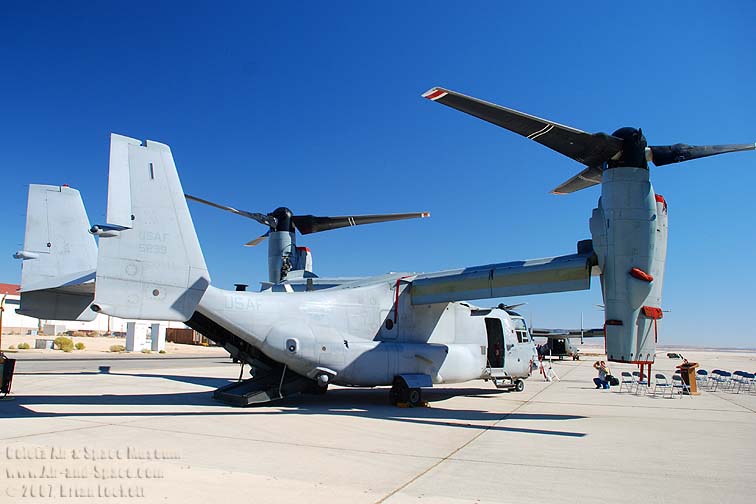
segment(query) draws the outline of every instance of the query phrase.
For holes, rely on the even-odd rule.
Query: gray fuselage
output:
[[[258,349],[272,359],[285,365],[299,374],[313,378],[322,373],[328,374],[331,383],[356,386],[390,385],[395,376],[408,373],[427,374],[436,383],[453,383],[488,377],[497,373],[488,360],[489,342],[495,341],[502,358],[494,367],[501,376],[524,377],[529,375],[534,354],[532,341],[517,334],[512,316],[502,309],[480,309],[464,303],[442,303],[412,306],[402,273],[360,280],[331,288],[306,292],[248,292],[226,291],[209,286],[196,310]]]

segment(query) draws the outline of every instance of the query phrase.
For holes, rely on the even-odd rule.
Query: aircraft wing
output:
[[[462,269],[417,275],[411,282],[411,301],[413,305],[493,298],[589,289],[592,270],[596,263],[596,257],[590,240],[578,242],[578,253],[564,256],[477,266]]]
[[[605,336],[603,328],[582,329],[582,337],[580,329],[554,329],[532,328],[530,330],[532,337],[542,337],[554,339],[579,338],[583,337],[587,338],[592,337],[603,337]]]

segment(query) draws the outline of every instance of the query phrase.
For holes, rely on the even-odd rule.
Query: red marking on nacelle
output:
[[[653,276],[645,272],[639,268],[634,267],[629,271],[630,275],[637,279],[650,283],[654,280]]]
[[[648,306],[643,306],[642,311],[645,316],[652,319],[659,319],[663,318],[663,312],[661,308]]]
[[[656,194],[655,197],[656,202],[661,203],[663,204],[663,208],[666,213],[667,211],[667,203],[665,199],[662,195],[658,194]]]

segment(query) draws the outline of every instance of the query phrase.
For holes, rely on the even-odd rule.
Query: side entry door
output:
[[[488,367],[492,369],[500,369],[504,368],[505,362],[505,355],[506,351],[502,324],[500,319],[496,318],[485,318],[485,322],[487,335],[488,348],[487,355]]]

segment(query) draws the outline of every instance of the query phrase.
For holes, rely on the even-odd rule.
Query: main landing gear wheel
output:
[[[419,406],[422,402],[421,388],[409,388],[404,380],[400,377],[396,377],[393,382],[389,395],[391,404],[396,406],[401,403],[404,403],[412,407]]]
[[[330,376],[326,374],[319,374],[316,378],[312,388],[313,389],[313,393],[321,395],[327,392],[330,380]]]
[[[421,404],[422,399],[421,394],[421,388],[412,388],[408,390],[407,402],[410,406],[415,407]]]
[[[515,379],[514,386],[515,391],[520,392],[522,392],[524,389],[524,381],[520,379],[516,380]]]
[[[395,406],[400,402],[402,402],[402,397],[406,395],[406,391],[408,388],[405,382],[400,377],[396,377],[393,382],[392,387],[389,394],[390,403]]]

